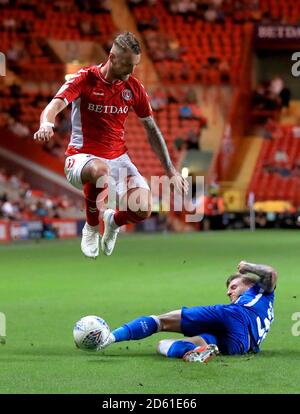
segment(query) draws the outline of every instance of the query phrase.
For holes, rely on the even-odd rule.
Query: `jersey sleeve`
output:
[[[88,71],[88,70],[84,69],[80,69],[78,72],[73,75],[70,79],[65,82],[54,97],[55,98],[59,98],[64,100],[66,104],[68,104],[78,98],[81,94],[86,84],[86,79]]]
[[[145,89],[141,83],[139,83],[138,86],[135,97],[135,101],[133,105],[133,108],[135,112],[139,118],[145,118],[151,116],[152,116],[152,109],[150,104],[148,95],[147,94]]]

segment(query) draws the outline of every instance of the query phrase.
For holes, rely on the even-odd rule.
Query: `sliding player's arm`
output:
[[[53,127],[54,129],[55,119],[57,114],[61,112],[67,105],[65,101],[59,98],[54,98],[46,107],[42,113],[40,119],[40,126],[38,131],[34,135],[34,139],[40,141],[49,141],[54,134]]]
[[[149,116],[145,118],[140,118],[144,126],[147,133],[148,140],[153,150],[156,154],[169,177],[175,177],[175,185],[178,191],[184,190],[186,194],[188,190],[188,184],[187,182],[176,169],[172,163],[169,154],[165,141],[162,134],[153,117]]]
[[[274,268],[270,266],[261,264],[257,264],[249,263],[245,261],[241,261],[238,266],[239,273],[247,273],[247,272],[255,274],[259,277],[258,283],[261,288],[265,291],[270,293],[275,289],[278,277],[277,273]]]

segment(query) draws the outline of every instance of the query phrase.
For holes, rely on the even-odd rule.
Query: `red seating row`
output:
[[[235,24],[228,18],[223,25],[213,24],[199,20],[195,20],[191,23],[182,16],[177,16],[171,15],[161,0],[155,4],[155,15],[158,16],[157,32],[150,30],[167,42],[176,42],[182,50],[180,60],[174,61],[166,59],[155,62],[155,66],[161,78],[165,82],[171,82],[180,83],[185,82],[192,83],[202,81],[207,84],[215,84],[220,83],[220,72],[208,64],[208,59],[212,57],[216,58],[222,61],[227,60],[229,67],[229,81],[234,84],[238,81],[240,65],[245,35],[244,29],[244,25]],[[144,5],[133,8],[133,12],[137,22],[144,21],[150,21],[154,14],[154,7]],[[149,31],[143,32],[146,40]]]
[[[282,126],[281,128],[283,133],[281,138],[270,140],[266,140],[263,144],[259,158],[249,187],[248,192],[254,192],[257,201],[276,200],[285,200],[290,201],[296,206],[300,205],[300,140],[293,135],[293,126]]]

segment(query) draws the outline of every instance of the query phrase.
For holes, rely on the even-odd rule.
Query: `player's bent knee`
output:
[[[90,182],[94,184],[96,184],[98,180],[102,177],[107,177],[109,173],[109,169],[107,165],[102,162],[97,160],[92,160],[94,161],[89,162],[83,169],[81,174],[83,183]]]
[[[96,164],[92,166],[90,172],[91,177],[96,180],[100,177],[108,175],[109,171],[108,167],[106,165],[102,164]]]
[[[151,216],[151,209],[150,207],[145,205],[146,206],[141,206],[141,209],[134,213],[138,216],[139,219],[144,220]]]
[[[137,211],[128,210],[128,216],[131,223],[138,223],[143,221],[149,217],[149,213],[147,211],[145,212],[139,210]]]

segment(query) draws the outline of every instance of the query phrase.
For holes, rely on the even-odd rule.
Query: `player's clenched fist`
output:
[[[238,265],[237,267],[240,274],[241,273],[247,273],[248,269],[247,265],[249,264],[245,261],[241,261]]]
[[[34,135],[34,140],[48,142],[50,139],[54,134],[54,133],[53,129],[54,125],[50,123],[45,123],[41,124],[39,129]]]

